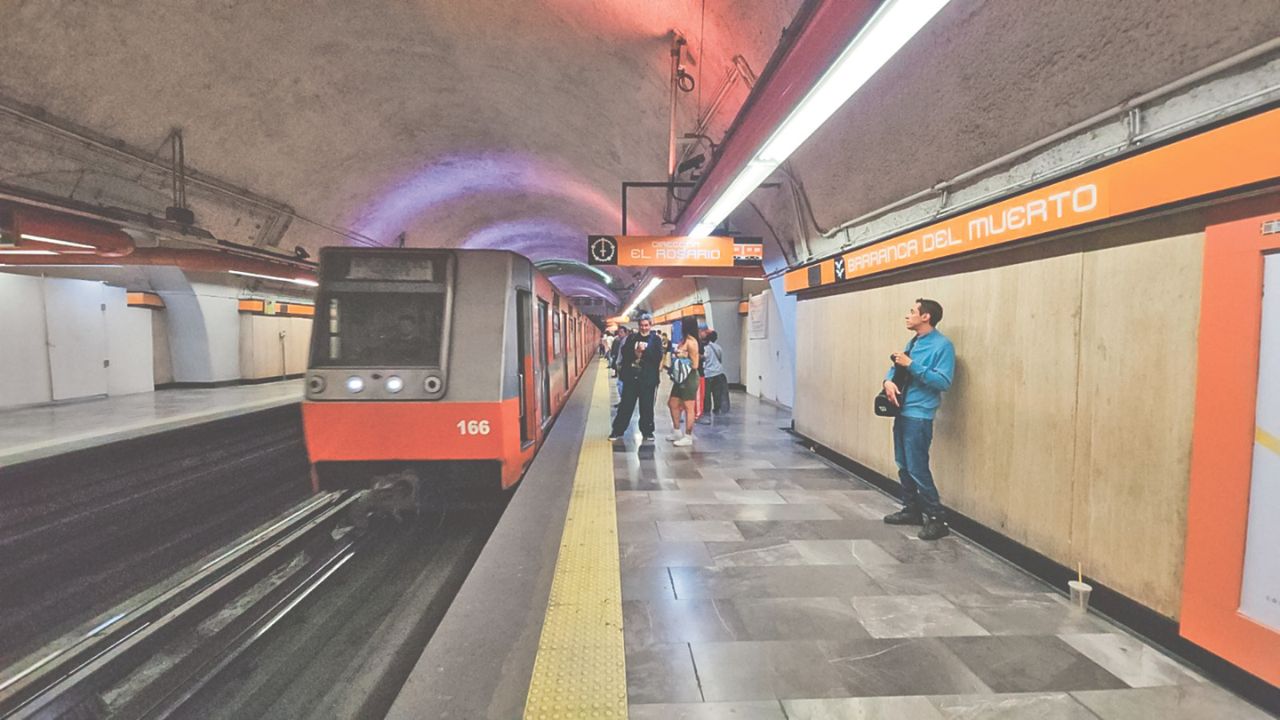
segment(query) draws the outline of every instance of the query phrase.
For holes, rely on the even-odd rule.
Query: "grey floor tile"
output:
[[[847,488],[843,489],[817,490],[778,490],[777,493],[789,503],[799,504],[856,505],[862,503],[876,502],[880,496],[878,492],[859,489]]]
[[[1127,683],[1130,687],[1152,687],[1203,682],[1203,678],[1133,636],[1108,633],[1091,634],[1060,634],[1062,639],[1078,651]]]
[[[995,692],[1005,693],[1113,689],[1127,687],[1124,682],[1072,648],[1056,636],[993,636],[989,637],[953,637],[939,639]]]
[[[750,539],[765,537],[772,537],[797,540],[816,539],[830,539],[851,540],[855,539],[886,540],[900,540],[904,537],[901,532],[878,521],[873,521],[865,520],[812,520],[808,521],[744,520],[735,521],[745,538]]]
[[[704,471],[704,478],[695,480],[684,480],[678,481],[679,489],[683,491],[730,491],[744,489],[737,483],[736,479],[724,477],[708,477]]]
[[[732,642],[728,643],[692,643],[697,672],[702,684],[703,693],[708,701],[763,700],[767,699],[841,697],[847,693],[839,675],[827,662],[823,651],[817,642]]]
[[[777,701],[751,701],[745,702],[670,704],[630,704],[629,709],[629,720],[788,720]]]
[[[946,720],[1024,720],[1030,718],[1037,720],[1098,720],[1091,712],[1066,693],[1030,693],[1017,694],[955,696],[933,697],[932,701]]]
[[[617,509],[617,517],[619,522],[631,522],[647,520],[692,520],[687,503],[676,501],[667,501],[653,500],[646,497],[643,502],[639,501],[629,501],[625,504],[619,503]]]
[[[621,574],[621,593],[624,601],[633,600],[672,599],[676,597],[672,586],[670,570],[664,567],[640,567],[624,569]]]
[[[726,520],[695,520],[691,521],[657,521],[659,537],[664,541],[700,541],[704,542],[723,541],[743,541],[743,537],[734,523]]]
[[[646,541],[644,542],[624,542],[620,544],[619,555],[621,568],[687,566],[709,566],[713,564],[704,542],[668,542]]]
[[[854,480],[844,477],[805,478],[801,477],[781,479],[771,472],[769,478],[752,477],[739,479],[738,483],[745,489],[776,490],[774,491],[793,490],[799,491],[808,490],[818,491],[823,490],[845,490],[856,489],[860,487]]]
[[[885,551],[901,562],[912,564],[953,563],[969,557],[976,550],[954,535],[932,542],[921,540],[912,535],[883,542],[882,546]]]
[[[867,697],[861,698],[782,700],[788,720],[942,720],[942,716],[932,703],[924,697]]]
[[[832,666],[837,668],[852,697],[989,693],[990,688],[936,638],[913,638],[909,639],[874,639],[823,643]]]
[[[898,564],[898,560],[887,553],[873,540],[794,540],[790,541],[807,564],[822,565],[855,565],[860,566],[869,565]]]
[[[723,600],[718,602],[730,604],[746,632],[746,639],[755,640],[853,640],[871,637],[859,621],[857,614],[846,599],[831,597],[813,598],[770,598]]]
[[[688,645],[684,643],[658,645],[626,651],[626,671],[629,703],[695,703],[703,700]]]
[[[945,595],[950,593],[963,594],[977,594],[984,593],[985,589],[972,575],[961,568],[957,568],[955,563],[945,564],[915,564],[901,563],[896,565],[872,565],[864,568],[885,590],[885,594],[898,595],[924,594]]]
[[[670,568],[675,585],[676,596],[683,598],[817,597],[836,597],[883,594],[881,589],[862,569],[848,566],[775,566],[771,567],[681,568]]]
[[[675,490],[679,487],[677,479],[671,478],[658,479],[652,478],[628,478],[615,475],[615,491],[646,491]]]
[[[689,511],[694,519],[711,520],[751,521],[774,520],[840,520],[840,516],[824,505],[800,505],[778,504],[746,505],[712,504],[690,504]]]
[[[862,624],[873,637],[882,638],[963,636],[985,636],[989,633],[946,599],[937,595],[905,595],[898,596],[855,597],[850,600]]]
[[[761,479],[794,480],[836,479],[851,483],[855,479],[845,471],[827,466],[822,467],[802,468],[776,468],[767,472],[762,470],[755,474]]]
[[[674,599],[669,597],[623,602],[623,629],[628,648],[674,643],[746,640],[750,639],[747,627],[740,619],[735,608],[727,601]]]
[[[638,521],[634,522],[621,521],[617,523],[619,543],[658,542],[660,539],[658,535],[656,523],[649,521]]]
[[[720,567],[743,566],[767,566],[812,564],[805,562],[800,552],[786,540],[766,538],[740,542],[708,542],[705,547],[714,561],[708,565]]]
[[[1216,686],[1208,684],[1194,684],[1155,688],[1076,692],[1072,695],[1102,720],[1272,720],[1268,714]]]
[[[717,502],[723,504],[751,505],[758,504],[784,504],[788,502],[778,493],[771,490],[755,490],[737,489],[739,490],[719,491],[715,493]]]
[[[1109,625],[1095,616],[1079,613],[1072,609],[1065,599],[1053,593],[1036,593],[1024,595],[993,595],[986,593],[968,594],[948,593],[947,597],[993,635],[1047,635],[1067,633],[1104,633],[1111,630]]]

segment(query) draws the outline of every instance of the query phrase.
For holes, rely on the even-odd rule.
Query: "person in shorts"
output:
[[[679,383],[674,383],[668,403],[672,418],[673,432],[666,438],[678,447],[688,447],[693,445],[693,429],[697,416],[696,411],[697,397],[699,390],[699,367],[701,351],[698,338],[699,330],[696,318],[687,316],[681,320],[682,340],[675,348],[675,362],[684,363],[689,369],[687,374]],[[681,416],[682,410],[685,416],[682,430]]]

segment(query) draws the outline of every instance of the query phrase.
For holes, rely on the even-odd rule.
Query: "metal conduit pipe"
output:
[[[86,218],[22,206],[10,206],[22,247],[57,252],[70,252],[68,245],[80,247],[81,252],[112,259],[127,256],[135,251],[134,241],[119,226]],[[22,256],[27,257],[49,257],[45,256]],[[76,256],[83,258],[83,254]]]
[[[1275,38],[1119,104],[1020,148],[942,182],[842,223],[823,234],[823,238],[831,238],[843,231],[949,189],[956,185],[984,174],[1099,124],[1125,114],[1131,110],[1187,87],[1212,76],[1280,50],[1280,38]]]
[[[95,136],[87,131],[69,128],[48,119],[41,110],[26,107],[22,104],[7,98],[0,97],[0,113],[4,113],[54,133],[128,159],[167,174],[173,174],[173,168],[155,160],[142,152]],[[383,246],[374,239],[354,231],[337,227],[300,215],[290,206],[260,196],[250,191],[213,178],[207,178],[194,171],[189,170],[186,175],[186,181],[243,202],[284,215],[362,244],[374,246]]]

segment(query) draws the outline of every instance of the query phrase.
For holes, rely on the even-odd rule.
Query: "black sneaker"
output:
[[[944,537],[950,534],[950,530],[945,521],[940,518],[928,517],[925,521],[924,525],[917,536],[919,539],[927,541],[935,541]]]
[[[896,512],[886,516],[882,519],[886,524],[895,525],[924,525],[924,516],[918,511],[904,508]]]
[[[655,440],[655,435],[651,433],[649,434],[644,434],[642,438],[642,442],[651,442]]]
[[[609,442],[614,442],[622,439],[623,435],[617,435],[611,434],[608,438]]]

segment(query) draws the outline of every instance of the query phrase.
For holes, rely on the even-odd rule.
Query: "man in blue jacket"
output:
[[[955,369],[955,352],[952,342],[935,328],[943,318],[943,307],[934,300],[921,298],[909,309],[905,326],[915,334],[903,352],[891,354],[893,364],[884,382],[884,389],[889,400],[900,408],[893,427],[895,458],[902,487],[903,509],[883,518],[886,523],[898,525],[924,525],[917,537],[931,542],[949,534],[944,511],[929,465],[929,453],[933,430],[933,419],[941,401],[941,394],[951,386]],[[906,371],[905,389],[894,382],[894,374],[900,367]]]

